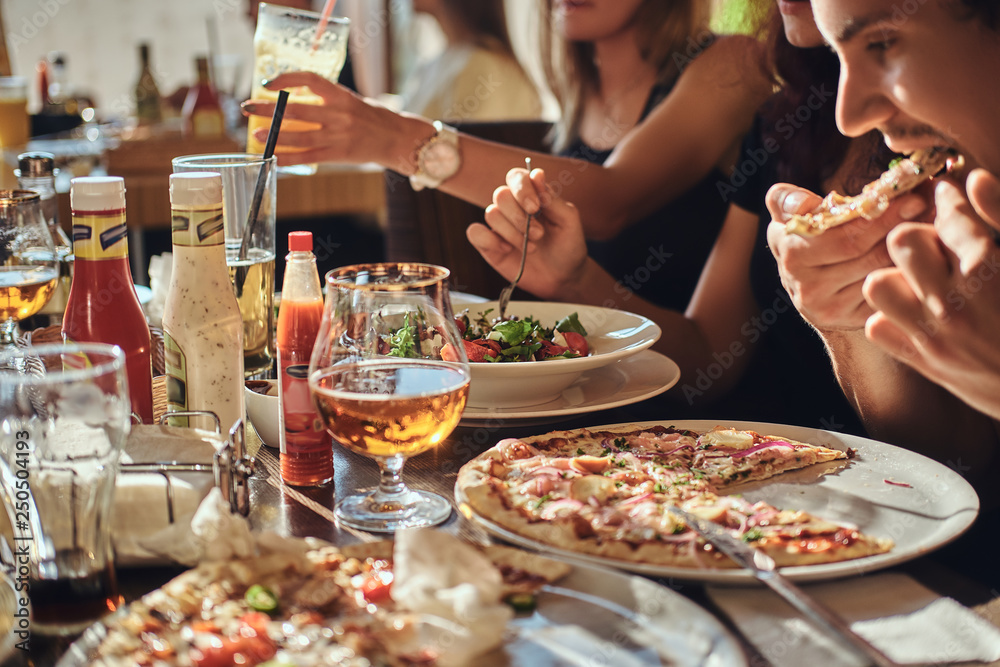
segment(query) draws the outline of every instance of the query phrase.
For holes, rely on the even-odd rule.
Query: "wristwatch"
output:
[[[437,188],[445,181],[454,175],[460,169],[462,160],[459,148],[459,136],[455,129],[439,121],[434,121],[435,134],[425,141],[416,151],[416,172],[409,177],[411,186],[416,192],[425,188]]]

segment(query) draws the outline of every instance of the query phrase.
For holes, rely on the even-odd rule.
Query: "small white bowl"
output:
[[[276,448],[280,446],[278,386],[275,380],[263,380],[259,381],[247,381],[253,383],[267,383],[266,393],[259,393],[245,386],[245,403],[250,422],[264,445]]]
[[[661,335],[660,327],[647,318],[620,310],[570,303],[513,301],[507,306],[507,316],[532,317],[545,327],[551,327],[566,316],[575,313],[586,330],[590,356],[571,359],[556,359],[538,362],[470,363],[471,378],[468,405],[477,408],[517,408],[543,404],[556,399],[585,372],[611,364],[650,347]],[[471,319],[492,308],[487,317],[492,318],[498,313],[496,301],[480,303],[467,303],[453,306],[456,316],[467,308]]]

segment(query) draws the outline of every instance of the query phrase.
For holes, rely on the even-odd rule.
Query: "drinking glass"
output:
[[[39,193],[27,190],[0,190],[0,351],[14,347],[18,321],[34,315],[49,301],[55,291],[59,278],[59,260],[43,213]]]
[[[286,72],[304,71],[313,72],[332,82],[336,82],[346,61],[349,20],[341,17],[329,17],[317,42],[315,38],[322,15],[318,13],[293,9],[284,6],[260,3],[257,25],[254,37],[254,64],[251,98],[277,101],[278,92],[264,88],[263,82]],[[260,127],[269,128],[269,119],[261,116],[250,116],[248,123],[247,153],[263,153],[264,145],[253,137],[254,131]],[[306,87],[289,89],[289,102],[319,105],[323,100]],[[285,118],[281,124],[281,133],[318,129],[318,125],[309,122]],[[282,171],[309,175],[316,171],[316,164],[303,164],[290,167],[282,167]],[[294,153],[305,149],[284,147],[275,150],[279,153]]]
[[[0,352],[0,362],[6,362],[7,370],[0,371],[0,491],[13,532],[14,555],[18,581],[28,585],[22,594],[30,607],[30,632],[65,636],[76,633],[121,605],[116,583],[110,528],[113,496],[120,455],[129,432],[131,411],[125,371],[125,354],[116,346],[92,343],[49,344]]]
[[[451,503],[439,495],[407,488],[400,476],[406,458],[423,452],[442,442],[457,425],[467,400],[470,375],[461,335],[454,320],[448,289],[448,270],[437,266],[413,263],[387,263],[348,266],[328,272],[324,315],[309,366],[309,386],[319,412],[333,438],[344,447],[375,460],[381,472],[380,483],[377,489],[348,497],[337,504],[335,514],[341,524],[366,531],[391,532],[401,528],[428,526],[445,521],[451,513]]]
[[[234,153],[194,155],[177,157],[172,160],[173,173],[214,171],[222,176],[226,261],[240,308],[244,333],[244,371],[246,378],[270,370],[275,354],[275,334],[276,324],[273,305],[275,272],[276,176],[275,169],[276,157],[265,161],[262,155]],[[247,258],[241,261],[238,255],[261,167],[266,167],[266,179],[256,225],[250,240]]]

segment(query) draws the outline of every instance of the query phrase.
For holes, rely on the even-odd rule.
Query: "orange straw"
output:
[[[314,51],[318,48],[321,37],[324,31],[329,18],[332,14],[334,8],[336,4],[337,0],[326,0],[322,14],[316,30],[310,50]]]

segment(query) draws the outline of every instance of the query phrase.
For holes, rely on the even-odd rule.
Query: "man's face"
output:
[[[1000,32],[992,30],[976,18],[964,18],[951,0],[812,0],[817,26],[842,61],[837,107],[837,121],[842,133],[856,137],[874,128],[882,131],[890,148],[905,153],[932,146],[954,146],[970,161],[1000,174],[1000,122],[996,113],[1000,106]]]

